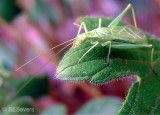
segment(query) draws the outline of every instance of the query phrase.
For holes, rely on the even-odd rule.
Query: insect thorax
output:
[[[105,28],[106,31],[102,31],[105,29],[102,30],[102,28],[99,28],[95,29],[86,33],[81,34],[78,36],[77,37],[73,44],[73,47],[76,47],[82,44],[88,42],[92,42],[90,43],[95,42],[103,43],[111,40],[111,38],[110,34],[107,33],[109,33],[107,29]]]

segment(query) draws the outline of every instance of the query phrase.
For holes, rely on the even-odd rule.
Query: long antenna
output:
[[[19,90],[18,88],[18,91],[10,98],[13,99],[25,86],[31,81],[33,81],[31,80],[35,77],[33,76],[24,84],[23,84],[22,88],[21,86]],[[37,73],[37,72],[41,71],[48,63],[52,58],[50,58],[44,65],[35,72],[36,75]],[[65,49],[73,43],[69,43],[69,44],[56,53],[54,56],[58,55],[60,53]]]
[[[43,54],[40,54],[28,61],[16,69],[15,71],[17,71],[28,64],[36,59],[46,53],[41,53]],[[51,48],[52,49],[47,50],[47,52],[48,52],[62,45],[74,40],[75,39],[77,38],[73,38],[73,39],[67,41],[56,46]]]

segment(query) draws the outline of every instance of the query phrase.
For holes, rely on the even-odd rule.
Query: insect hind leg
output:
[[[135,12],[133,7],[132,4],[130,4],[122,11],[123,12],[119,14],[108,26],[109,27],[113,27],[118,25],[126,13],[131,9],[132,13],[133,21],[134,21],[134,25],[137,29],[137,24],[136,19]]]
[[[151,68],[153,68],[153,60],[154,50],[154,46],[151,44],[134,44],[124,43],[122,44],[112,45],[112,48],[121,49],[129,49],[142,48],[151,48],[151,52],[150,63]]]
[[[151,65],[151,68],[153,68],[153,59],[154,51],[154,47],[152,45],[151,54],[151,63],[150,61]]]
[[[107,56],[107,64],[109,64],[109,59],[111,51],[111,41],[108,41],[104,43],[103,42],[102,46],[108,46],[109,44],[109,48]]]
[[[154,51],[154,47],[152,45],[151,56],[151,63],[150,61],[151,65],[151,69],[156,76],[158,76],[158,74],[154,69],[153,59]]]

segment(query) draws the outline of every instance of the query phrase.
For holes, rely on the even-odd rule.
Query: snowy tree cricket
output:
[[[97,28],[90,31],[88,31],[86,24],[83,22],[81,23],[76,37],[63,43],[56,46],[48,50],[48,52],[60,46],[69,42],[72,42],[69,44],[57,53],[56,54],[60,53],[63,50],[70,45],[73,44],[72,48],[78,47],[80,45],[86,42],[90,42],[92,44],[91,48],[83,54],[81,58],[78,60],[77,64],[79,64],[88,53],[92,50],[98,45],[100,44],[104,47],[108,47],[109,48],[107,56],[107,64],[109,64],[109,59],[111,51],[112,48],[119,49],[124,49],[143,48],[151,48],[151,55],[150,64],[152,68],[152,66],[154,49],[152,44],[148,44],[148,41],[145,35],[141,30],[137,28],[137,24],[134,9],[133,7],[130,3],[112,22],[106,27],[101,27],[102,20],[100,19],[102,18],[99,19],[98,26]],[[118,26],[122,19],[129,10],[131,10],[134,24],[134,26]],[[40,54],[24,64],[17,69],[15,70],[17,71],[23,67],[37,58],[41,56],[41,54]],[[20,90],[18,90],[16,94],[22,90],[33,78],[30,78],[28,82],[24,84]],[[82,29],[83,27],[85,31],[85,33],[81,34],[80,33]]]

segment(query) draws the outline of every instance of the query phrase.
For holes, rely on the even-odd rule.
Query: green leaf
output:
[[[82,108],[79,108],[81,109],[77,111],[75,115],[95,115],[93,114],[98,115],[103,115],[112,114],[112,115],[117,113],[120,107],[121,103],[121,102],[120,98],[114,97],[105,97],[101,98],[92,100],[84,105]]]
[[[5,103],[7,101],[7,97],[8,93],[4,88],[3,90],[0,86],[0,108],[2,108],[2,107]]]
[[[119,79],[133,75],[137,75],[137,82],[133,86],[130,91],[124,104],[119,113],[120,114],[147,114],[158,113],[160,106],[159,108],[160,86],[160,50],[160,41],[155,39],[151,36],[149,34],[145,33],[147,37],[149,44],[152,44],[154,47],[154,66],[152,69],[150,66],[151,49],[147,48],[127,49],[111,49],[110,62],[109,66],[106,64],[108,51],[108,47],[104,47],[100,45],[95,48],[91,51],[84,57],[80,63],[77,62],[87,50],[92,46],[89,42],[81,45],[75,48],[71,48],[65,55],[62,59],[57,69],[57,78],[63,80],[79,81],[83,80],[90,80],[91,82],[96,84],[101,83],[108,82],[112,80]],[[91,30],[98,27],[98,17],[82,17],[76,22],[85,22],[90,31]],[[102,26],[106,26],[112,19],[102,18]]]
[[[43,95],[47,94],[49,90],[49,80],[47,76],[43,76],[39,77],[34,76],[33,80],[31,81],[18,93],[17,97],[22,96],[31,96],[33,98],[38,98],[42,96]],[[30,78],[31,77],[33,77],[33,76],[31,76],[27,78],[23,79],[18,81],[16,85],[17,85],[16,88],[18,91]]]
[[[53,23],[57,23],[58,19],[59,21],[59,16],[58,11],[55,6],[54,1],[51,5],[49,1],[43,0],[36,0],[34,6],[32,8],[30,14],[31,12],[32,19],[36,22],[40,21],[45,19],[46,20],[49,22]]]
[[[58,105],[51,107],[46,109],[46,110],[41,113],[41,115],[67,115],[67,110],[66,106],[62,105]]]
[[[0,17],[1,17],[8,21],[12,21],[16,15],[20,12],[20,10],[17,5],[16,2],[16,0],[1,0],[0,3]]]

